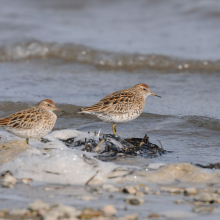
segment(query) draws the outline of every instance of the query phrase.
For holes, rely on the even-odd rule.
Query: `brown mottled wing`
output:
[[[97,103],[89,107],[86,107],[81,109],[82,113],[99,113],[106,112],[104,113],[110,112],[121,113],[125,113],[129,111],[132,106],[134,106],[135,100],[135,96],[131,91],[127,90],[120,90],[122,91],[115,92],[111,94],[110,94],[102,99]]]
[[[10,115],[5,118],[0,119],[0,126],[5,126],[13,128],[24,129],[30,129],[36,126],[41,119],[42,121],[43,116],[43,112],[36,111],[36,108],[34,107],[29,109],[14,113],[15,114]]]

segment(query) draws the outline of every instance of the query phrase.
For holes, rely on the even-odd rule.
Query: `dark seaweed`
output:
[[[197,166],[202,168],[215,169],[220,169],[220,163],[216,163],[214,164],[206,164],[208,165],[195,164]]]
[[[101,160],[109,161],[114,160],[120,155],[121,156],[129,156],[127,155],[133,156],[154,157],[160,156],[164,154],[171,152],[169,151],[164,150],[162,146],[160,148],[158,145],[154,144],[149,141],[149,137],[146,135],[142,138],[130,138],[124,139],[119,136],[115,136],[114,134],[101,134],[98,139],[92,139],[94,138],[79,140],[75,142],[74,143],[74,138],[70,138],[66,140],[62,140],[68,148],[82,147],[81,149],[82,151],[91,152],[96,152],[100,153],[96,157]],[[105,143],[105,148],[101,150],[100,150],[96,148],[99,144],[101,142]],[[116,142],[120,142],[121,146],[117,146]]]

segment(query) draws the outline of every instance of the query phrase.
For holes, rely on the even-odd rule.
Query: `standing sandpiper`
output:
[[[34,107],[14,113],[4,118],[0,119],[0,126],[1,126],[7,131],[17,136],[22,138],[26,138],[26,142],[28,145],[29,138],[38,139],[44,136],[50,132],[53,128],[55,124],[57,118],[56,114],[52,112],[56,110],[62,111],[60,109],[56,107],[53,101],[49,99],[45,99],[40,102]]]
[[[143,110],[144,109],[146,97],[150,95],[161,97],[156,94],[151,92],[149,88],[146,84],[141,83],[134,86],[130,88],[114,92],[108,95],[102,99],[97,103],[89,107],[81,108],[80,114],[82,113],[94,115],[103,121],[113,123],[112,128],[114,134],[117,135],[116,130],[116,123],[122,123],[130,121],[139,117]]]

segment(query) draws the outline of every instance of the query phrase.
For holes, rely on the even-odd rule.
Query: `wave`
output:
[[[170,57],[162,55],[151,54],[147,55],[108,52],[94,49],[86,46],[69,43],[62,44],[54,43],[45,43],[37,41],[31,41],[26,43],[17,43],[10,45],[0,47],[0,62],[11,61],[25,60],[32,59],[60,59],[67,62],[73,62],[92,65],[101,68],[108,70],[116,69],[117,70],[124,69],[129,71],[133,71],[137,69],[147,69],[166,72],[220,72],[220,61],[196,60],[185,60],[177,59]]]
[[[190,115],[192,116],[184,116],[182,119],[186,120],[189,123],[193,124],[196,128],[197,129],[202,128],[210,130],[219,131],[220,131],[220,120],[215,118],[213,118],[202,116]]]

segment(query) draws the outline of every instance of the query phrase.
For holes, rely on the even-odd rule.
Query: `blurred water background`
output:
[[[146,164],[150,161],[171,163],[178,162],[206,163],[219,161],[220,108],[219,104],[220,96],[219,88],[220,78],[220,1],[214,0],[187,0],[183,1],[169,0],[120,0],[116,1],[106,0],[13,0],[1,0],[0,15],[0,111],[1,117],[33,105],[43,99],[50,98],[62,108],[70,112],[76,111],[79,107],[93,104],[109,93],[130,87],[137,83],[146,83],[152,91],[162,96],[162,100],[152,96],[147,98],[144,113],[137,119],[128,123],[118,125],[117,130],[122,137],[143,137],[146,132],[150,136],[150,141],[159,144],[159,139],[165,149],[174,152],[158,158],[149,159],[137,158],[120,162],[131,164]],[[71,114],[59,118],[55,126],[55,130],[71,128],[84,131],[101,129],[105,133],[111,133],[111,125],[100,121],[94,117]]]

